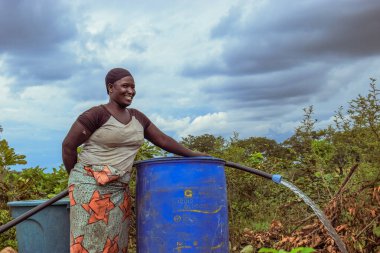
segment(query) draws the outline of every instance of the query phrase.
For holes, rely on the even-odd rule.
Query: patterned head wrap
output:
[[[108,90],[107,86],[110,82],[112,84],[117,81],[127,76],[131,76],[132,77],[131,73],[127,70],[122,68],[112,68],[107,74],[105,78],[105,83],[107,91],[107,95],[109,93]]]

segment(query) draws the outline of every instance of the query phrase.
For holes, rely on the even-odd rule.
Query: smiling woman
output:
[[[128,185],[133,164],[135,157],[145,138],[165,150],[183,156],[204,156],[204,153],[195,152],[186,148],[162,132],[142,113],[136,109],[128,108],[136,94],[134,78],[128,70],[121,68],[116,68],[109,71],[105,79],[106,88],[109,96],[109,102],[104,105],[96,106],[82,113],[74,123],[63,142],[62,147],[62,156],[65,167],[69,174],[70,218],[70,224],[71,252],[127,252],[129,220],[131,212],[131,202]],[[76,148],[83,144],[82,152],[78,155]]]

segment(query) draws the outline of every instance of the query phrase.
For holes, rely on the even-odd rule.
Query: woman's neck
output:
[[[110,110],[117,112],[122,112],[126,110],[126,106],[121,105],[113,101],[109,101],[106,105]]]

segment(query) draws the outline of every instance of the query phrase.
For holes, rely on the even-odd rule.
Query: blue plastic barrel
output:
[[[199,157],[193,158],[171,157],[147,160],[137,163],[137,183],[136,187],[137,205],[137,251],[143,253],[160,253],[179,252],[183,253],[198,252],[228,253],[228,220],[226,186],[223,160],[210,157]]]
[[[25,220],[16,226],[16,237],[18,244],[18,253],[66,253],[70,251],[69,238],[70,229],[69,222],[69,200],[65,199],[62,199],[49,206]],[[19,201],[9,202],[8,205],[11,209],[11,214],[14,219],[47,200],[29,200],[27,201]]]

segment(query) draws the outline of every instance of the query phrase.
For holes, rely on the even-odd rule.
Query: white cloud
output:
[[[188,116],[183,118],[163,117],[159,115],[155,114],[150,117],[152,121],[161,129],[166,132],[173,132],[176,138],[180,137],[184,137],[190,134],[193,135],[199,135],[207,133],[212,134],[220,134],[226,132],[227,122],[227,114],[224,112],[219,112],[215,113],[209,113],[204,115],[198,116],[192,119]]]
[[[150,117],[150,118],[155,125],[164,131],[176,132],[177,133],[188,126],[189,125],[191,121],[190,117],[180,118],[182,119],[176,119],[172,117],[165,118],[159,115],[155,114]]]
[[[0,99],[1,107],[0,122],[6,122],[7,125],[14,124],[18,128],[6,129],[10,136],[16,135],[15,129],[18,129],[16,136],[31,137],[31,129],[37,130],[44,130],[47,132],[54,130],[62,130],[67,129],[72,115],[71,111],[76,102],[69,97],[66,90],[63,88],[52,85],[34,86],[27,87],[20,92],[14,92],[10,89],[9,85],[16,85],[11,81],[2,81],[5,79],[0,77],[1,86],[0,87]],[[25,125],[25,129],[21,127]]]
[[[226,128],[228,124],[227,113],[223,112],[218,112],[216,113],[209,113],[205,115],[199,116],[193,119],[187,127],[181,131],[179,131],[179,135],[182,137],[189,135],[187,134],[198,135],[207,133],[211,134],[216,133],[220,134],[221,133],[225,133]]]

